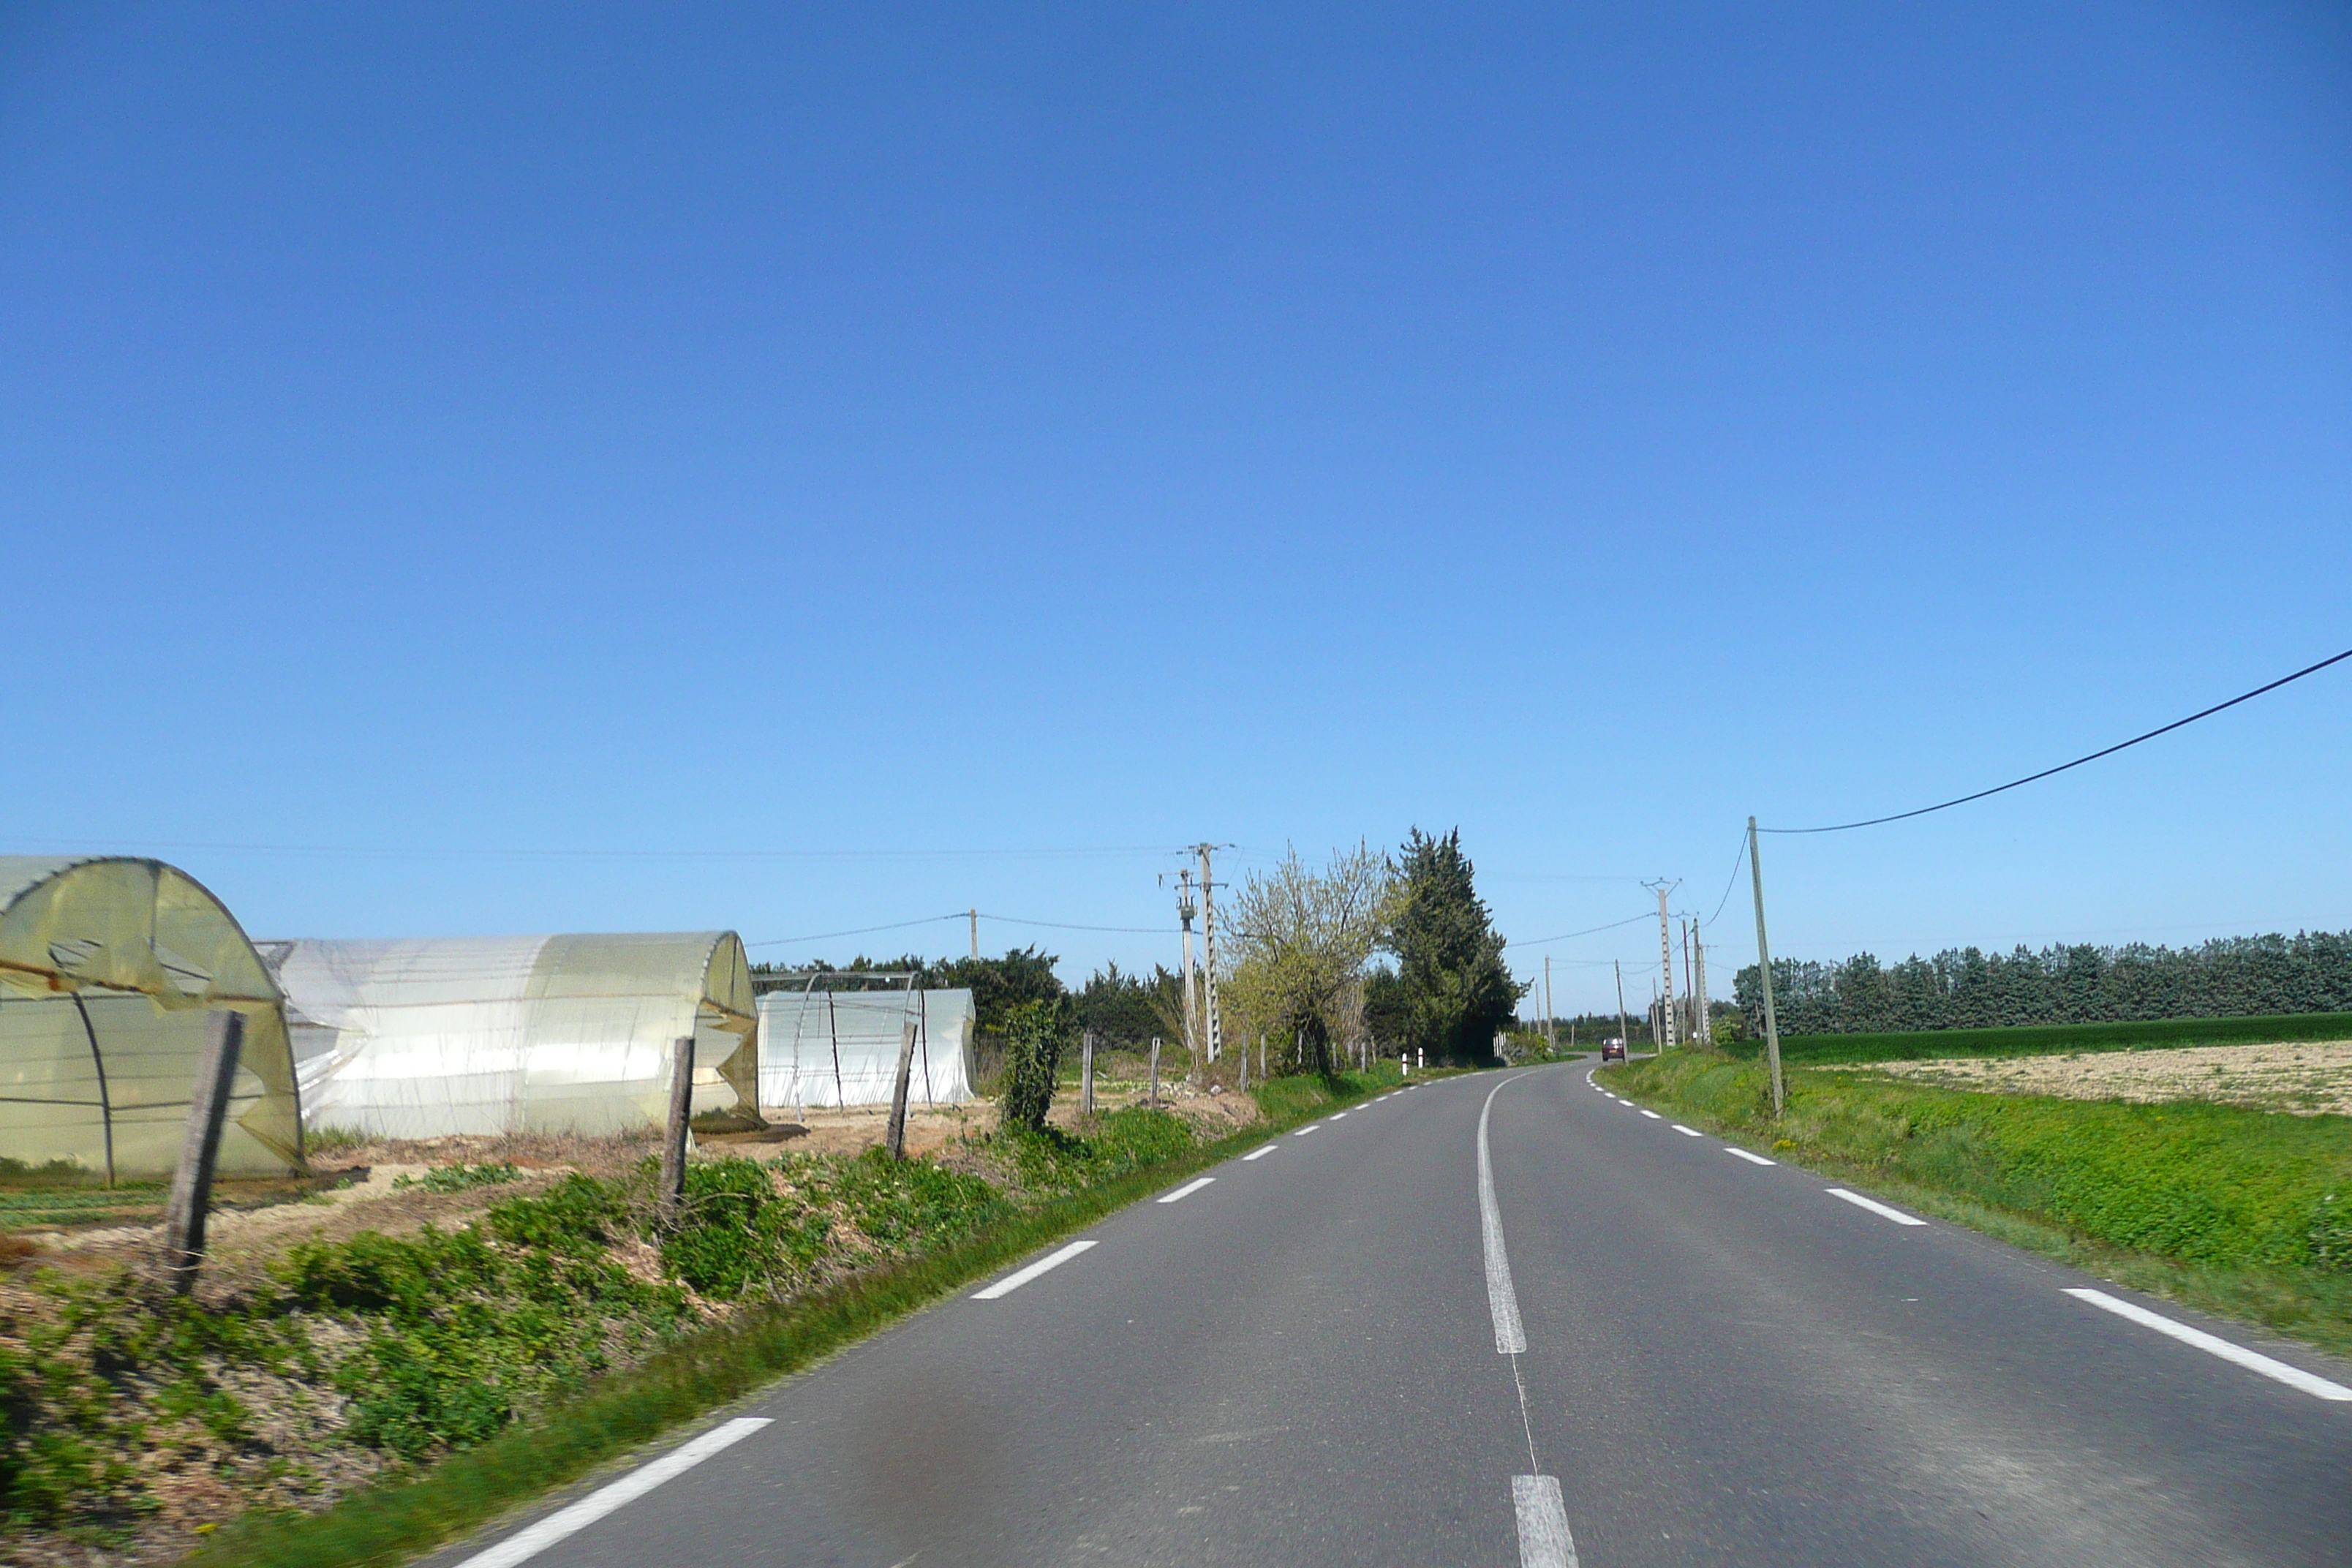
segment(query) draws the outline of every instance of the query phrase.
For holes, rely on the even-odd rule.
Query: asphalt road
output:
[[[1094,1245],[991,1300],[966,1292],[737,1407],[692,1451],[583,1487],[532,1517],[430,1560],[497,1568],[681,1568],[685,1565],[1305,1564],[1650,1565],[2343,1564],[2352,1562],[2352,1402],[2326,1400],[2065,1293],[2092,1288],[2246,1347],[2252,1335],[2112,1288],[1941,1222],[1906,1225],[1836,1197],[1801,1169],[1754,1163],[1595,1090],[1582,1063],[1432,1082],[1283,1137],[1173,1202],[1143,1202],[1080,1233]],[[2313,1352],[2260,1344],[2274,1359],[2341,1384],[2352,1375]],[[1491,1197],[1481,1205],[1481,1116]]]

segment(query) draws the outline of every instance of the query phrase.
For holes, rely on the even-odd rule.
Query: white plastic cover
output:
[[[531,1131],[606,1132],[662,1123],[667,1113],[672,1041],[689,1033],[697,1038],[694,1110],[747,1107],[757,1084],[757,1043],[747,964],[735,932],[279,942],[257,943],[284,992],[306,1125],[403,1138]]]
[[[768,1108],[887,1105],[892,1098],[903,1028],[911,1022],[917,1028],[917,1047],[910,1077],[910,1104],[959,1104],[972,1098],[971,1063],[973,1005],[970,989],[904,991],[772,991],[760,996],[760,1101]]]
[[[183,871],[156,860],[121,857],[48,858],[0,856],[0,1156],[37,1166],[63,1160],[110,1179],[169,1174],[181,1154],[196,1065],[213,1010],[245,1014],[246,1028],[216,1168],[226,1173],[282,1173],[301,1163],[301,1129],[280,998],[252,943],[221,902]]]

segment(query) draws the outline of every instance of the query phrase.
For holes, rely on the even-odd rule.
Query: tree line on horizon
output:
[[[1524,991],[1502,962],[1504,941],[1475,888],[1475,869],[1454,830],[1436,837],[1414,828],[1393,858],[1360,846],[1312,868],[1292,852],[1272,869],[1248,878],[1230,906],[1220,905],[1223,1025],[1229,1052],[1264,1034],[1272,1071],[1327,1071],[1340,1064],[1355,1043],[1369,1039],[1382,1055],[1418,1049],[1433,1060],[1484,1060]],[[1154,1036],[1180,1049],[1187,1035],[1181,973],[1156,963],[1149,975],[1108,963],[1074,988],[1055,974],[1058,957],[1034,944],[993,957],[873,959],[862,954],[845,966],[818,961],[787,972],[838,989],[896,988],[879,974],[912,973],[920,987],[971,989],[977,1030],[993,1036],[1042,1012],[1066,1037],[1091,1030],[1101,1046],[1139,1049]],[[760,964],[761,975],[788,971]]]
[[[2352,1011],[2352,931],[2218,938],[2196,946],[2053,944],[2037,951],[2021,944],[2007,954],[1969,947],[1885,965],[1868,952],[1832,963],[1773,961],[1774,1009],[1782,1036],[1875,1033]],[[1749,1033],[1760,1037],[1764,1023],[1759,970],[1751,963],[1734,976],[1734,996]]]

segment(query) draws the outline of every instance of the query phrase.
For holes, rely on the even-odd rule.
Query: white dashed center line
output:
[[[1209,1176],[1202,1176],[1160,1197],[1156,1201],[1163,1205],[1175,1203],[1213,1183],[1215,1178]]]
[[[1641,1110],[1641,1114],[1647,1118],[1654,1120],[1663,1120],[1660,1113],[1643,1108],[1636,1108]]]
[[[1243,1162],[1246,1163],[1257,1160],[1272,1152],[1277,1148],[1278,1144],[1269,1143],[1243,1157]]]
[[[1292,1134],[1296,1137],[1302,1137],[1316,1130],[1319,1124],[1310,1124],[1297,1130]]]
[[[1683,1124],[1674,1124],[1674,1130],[1679,1132],[1695,1138],[1704,1136],[1700,1132]]]
[[[1732,1146],[1725,1146],[1725,1152],[1756,1165],[1764,1166],[1776,1165],[1776,1162],[1743,1149]]]

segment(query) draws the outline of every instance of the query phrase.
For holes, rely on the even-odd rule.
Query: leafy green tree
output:
[[[1114,960],[1092,975],[1073,998],[1075,1022],[1079,1028],[1093,1031],[1100,1043],[1139,1047],[1156,1035],[1181,1043],[1181,978],[1160,964],[1150,977],[1122,972]]]
[[[1028,1004],[1061,1004],[1068,992],[1053,971],[1059,959],[1033,946],[1010,950],[1001,958],[944,960],[926,968],[925,985],[950,988],[970,988],[973,993],[976,1028],[1003,1034],[1015,1009]]]
[[[1005,1131],[1043,1131],[1052,1100],[1061,1052],[1066,1032],[1065,1011],[1058,1001],[1027,1000],[1013,1004],[1003,1016],[1003,1031],[1005,1042],[1004,1084],[1002,1103],[1002,1126]]]
[[[1220,995],[1230,1002],[1238,1039],[1265,1031],[1275,1044],[1281,1071],[1332,1072],[1339,1051],[1362,1037],[1364,968],[1385,927],[1391,894],[1390,869],[1381,856],[1361,843],[1355,849],[1335,852],[1326,868],[1312,871],[1292,848],[1270,872],[1250,875],[1233,910],[1231,973],[1221,978]]]
[[[1493,1037],[1508,1023],[1528,986],[1512,979],[1503,961],[1504,939],[1492,926],[1490,912],[1475,890],[1473,863],[1461,850],[1458,827],[1437,838],[1414,827],[1391,870],[1399,887],[1386,944],[1398,962],[1392,984],[1382,982],[1367,997],[1367,1010],[1388,1019],[1406,1048],[1424,1049],[1439,1059],[1482,1061],[1491,1058]]]

